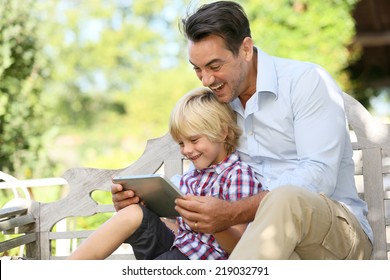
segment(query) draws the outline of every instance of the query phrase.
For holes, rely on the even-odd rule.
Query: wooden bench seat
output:
[[[55,244],[61,240],[68,240],[85,238],[93,231],[54,231],[54,226],[63,219],[70,217],[84,217],[101,213],[114,212],[113,206],[97,203],[90,195],[97,190],[110,192],[111,177],[119,175],[157,173],[165,173],[168,177],[178,174],[182,174],[184,161],[177,145],[167,133],[160,138],[149,140],[144,152],[138,160],[127,167],[119,169],[73,168],[66,171],[63,176],[69,186],[69,192],[66,197],[56,202],[46,203],[31,201],[22,206],[0,210],[0,229],[5,234],[17,232],[23,235],[0,243],[0,253],[23,244],[26,245],[25,257],[29,259],[60,259],[66,257],[53,255]],[[349,124],[356,138],[353,142],[356,182],[359,193],[367,203],[369,208],[368,219],[373,229],[375,241],[372,259],[390,259],[390,125],[376,121],[361,104],[349,95],[345,94],[345,102],[346,112]],[[113,254],[110,259],[133,258],[131,251],[127,254]]]

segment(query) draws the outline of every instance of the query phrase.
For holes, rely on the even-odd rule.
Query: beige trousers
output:
[[[253,259],[272,260],[303,259],[369,259],[372,251],[372,245],[354,215],[341,204],[328,198],[324,195],[314,193],[299,187],[289,186],[283,186],[269,192],[262,201],[257,211],[254,221],[250,224],[232,253],[229,259]]]

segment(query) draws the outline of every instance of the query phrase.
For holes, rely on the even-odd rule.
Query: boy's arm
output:
[[[225,230],[220,232],[213,234],[217,241],[224,250],[230,254],[233,250],[236,245],[244,232],[247,226],[247,224],[240,224],[238,225],[232,226]]]

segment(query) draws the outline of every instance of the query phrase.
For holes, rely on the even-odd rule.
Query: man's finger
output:
[[[179,207],[181,206],[176,206],[175,209],[185,221],[189,221],[189,222],[193,221],[197,221],[201,219],[202,217],[202,215],[196,212],[194,212],[185,208]]]

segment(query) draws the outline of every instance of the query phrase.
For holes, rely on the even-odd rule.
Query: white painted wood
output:
[[[345,107],[348,122],[356,135],[357,141],[353,146],[354,150],[362,150],[362,166],[356,169],[363,174],[364,188],[364,197],[368,205],[368,219],[374,233],[374,240],[372,259],[390,259],[390,255],[389,251],[390,245],[390,238],[386,233],[389,229],[389,217],[385,217],[385,200],[389,200],[389,192],[385,190],[383,175],[389,172],[389,166],[383,166],[384,159],[390,158],[390,125],[382,123],[372,117],[372,116],[356,99],[344,93]]]

